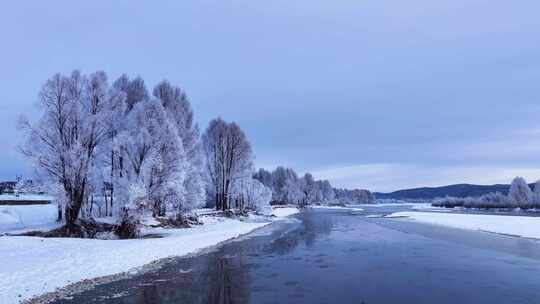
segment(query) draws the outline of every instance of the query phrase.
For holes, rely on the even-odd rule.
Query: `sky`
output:
[[[35,121],[40,112],[36,105],[39,89],[51,75],[79,69],[86,73],[104,70],[112,81],[123,73],[142,76],[150,87],[164,78],[182,87],[190,97],[197,121],[203,130],[211,119],[218,116],[239,123],[252,142],[256,166],[270,169],[278,165],[290,166],[302,173],[310,170],[317,178],[329,179],[335,186],[385,191],[422,186],[436,186],[463,182],[482,184],[507,183],[518,174],[533,182],[540,177],[540,3],[536,0],[509,1],[497,0],[424,0],[394,1],[384,0],[298,1],[203,0],[199,1],[12,1],[3,5],[0,15],[0,180],[11,180],[17,175],[31,176],[31,166],[16,149],[25,138],[15,127],[21,113]]]

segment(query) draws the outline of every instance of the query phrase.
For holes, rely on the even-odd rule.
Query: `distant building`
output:
[[[51,204],[52,200],[52,197],[46,195],[32,194],[0,194],[0,205],[38,205]]]
[[[52,201],[52,197],[46,195],[42,192],[34,191],[27,191],[30,190],[36,190],[31,187],[33,184],[31,180],[28,180],[21,185],[18,181],[8,181],[0,182],[0,205],[33,205],[50,204]],[[18,187],[24,186],[22,189]]]
[[[12,194],[15,192],[15,188],[17,183],[17,181],[3,181],[5,182],[0,182],[0,194]]]

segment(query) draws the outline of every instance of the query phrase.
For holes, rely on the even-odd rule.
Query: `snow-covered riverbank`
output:
[[[3,233],[13,233],[11,234],[20,233],[29,230],[53,229],[59,226],[56,222],[58,209],[56,204],[47,204],[45,205],[0,205],[0,235]]]
[[[518,216],[491,215],[469,214],[443,213],[431,212],[396,212],[386,217],[406,217],[420,222],[464,229],[485,231],[490,232],[530,238],[540,239],[540,217]]]
[[[174,256],[180,256],[196,252],[224,241],[250,232],[271,223],[271,221],[242,221],[226,218],[209,216],[201,218],[205,225],[198,226],[188,229],[159,229],[164,238],[129,240],[106,240],[72,239],[4,236],[0,239],[0,303],[4,304],[17,303],[22,300],[53,291],[59,288],[82,280],[111,275],[127,271],[135,271],[140,267],[157,260]],[[272,210],[277,220],[298,212],[297,208],[280,208]]]

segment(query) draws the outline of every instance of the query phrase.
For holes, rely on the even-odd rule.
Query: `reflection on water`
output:
[[[242,242],[233,242],[226,244],[218,250],[198,257],[187,259],[180,259],[167,265],[164,269],[150,275],[144,276],[144,280],[138,283],[133,292],[121,298],[122,303],[137,304],[152,304],[159,303],[163,304],[182,303],[240,304],[249,302],[252,286],[251,273],[261,267],[261,264],[250,261],[265,255],[270,257],[288,254],[301,244],[309,248],[319,239],[331,232],[333,224],[333,219],[329,217],[322,220],[317,220],[307,214],[302,214],[299,221],[291,223],[282,223],[280,229],[272,233]],[[257,287],[256,290],[264,290],[264,287]],[[114,298],[107,301],[111,303],[115,302]]]
[[[286,254],[302,243],[309,247],[319,236],[330,233],[332,220],[326,220],[317,222],[308,217],[304,220],[286,222],[263,228],[271,231],[243,241],[233,241],[225,244],[217,250],[199,256],[187,258],[180,258],[169,263],[159,270],[126,280],[122,280],[105,285],[99,288],[108,291],[104,294],[95,291],[88,291],[72,299],[61,300],[56,303],[90,303],[161,304],[184,303],[240,304],[249,302],[252,283],[252,272],[258,269],[261,265],[252,261],[263,255],[273,256]]]
[[[222,257],[218,257],[213,261],[209,259],[208,264],[214,267],[208,267],[206,272],[202,276],[208,278],[208,291],[207,289],[208,298],[203,302],[215,304],[248,303],[249,297],[249,286],[250,282],[249,273],[249,269],[245,266],[246,262],[244,256],[243,255],[234,258]]]
[[[247,303],[249,299],[249,269],[245,267],[245,262],[242,258],[220,257],[216,254],[211,254],[198,261],[201,265],[195,269],[185,270],[177,267],[178,272],[169,271],[165,274],[161,273],[157,278],[155,273],[143,280],[136,280],[135,287],[127,294],[120,298],[120,303],[133,304],[148,304],[161,303],[165,304],[180,303],[211,303],[216,304]],[[116,303],[117,299],[111,298],[105,302]],[[188,266],[185,262],[181,267]],[[166,266],[173,268],[173,264]]]
[[[269,233],[257,233],[253,237],[226,243],[214,251],[195,257],[174,259],[158,270],[128,279],[99,286],[72,299],[60,301],[56,303],[114,303],[147,304],[198,303],[240,304],[247,303],[412,303],[439,304],[470,303],[538,303],[540,298],[540,259],[537,254],[522,254],[526,252],[540,252],[540,242],[427,226],[404,221],[366,218],[350,212],[321,210],[304,212],[296,216],[297,221],[283,222],[263,228]]]
[[[297,216],[301,221],[299,225],[296,226],[295,229],[290,231],[271,241],[265,249],[266,252],[271,252],[282,255],[287,254],[294,250],[298,246],[302,244],[308,247],[312,247],[316,240],[322,238],[330,233],[334,225],[334,217],[326,217],[320,218],[312,216],[312,211],[307,211]]]
[[[174,262],[166,266],[167,271],[163,270],[145,277],[137,281],[133,292],[121,298],[121,303],[138,304],[151,304],[160,303],[164,304],[181,303],[210,303],[215,304],[248,303],[250,295],[250,283],[249,268],[244,256],[240,254],[233,256],[220,251],[185,261]],[[116,299],[107,299],[111,303],[116,303]],[[129,280],[124,283],[134,284],[133,280]]]

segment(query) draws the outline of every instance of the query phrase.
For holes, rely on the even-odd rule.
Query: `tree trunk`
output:
[[[228,197],[227,193],[224,193],[223,196],[223,200],[222,205],[223,211],[227,210],[229,209],[228,202]]]
[[[76,206],[69,206],[65,208],[65,213],[66,225],[71,227],[75,226],[76,221],[78,217],[79,209],[81,209],[76,207]]]
[[[114,187],[114,150],[111,150],[111,180],[110,185],[111,189],[110,194],[111,195],[110,202],[111,207],[110,216],[112,216],[113,203]],[[113,134],[113,138],[115,134],[115,132],[114,131]],[[107,214],[106,215],[107,217]]]
[[[58,209],[57,222],[61,222],[63,217],[62,208],[62,207],[59,203],[58,205]]]
[[[79,191],[76,190],[71,193],[70,197],[71,201],[65,209],[65,214],[66,226],[71,227],[75,226],[81,209],[84,197],[84,186],[82,186],[83,190],[79,190]]]
[[[91,195],[90,208],[90,217],[92,217],[93,212],[94,198],[93,194]]]
[[[113,214],[113,203],[114,189],[112,185],[112,182],[111,184],[111,190],[110,194],[111,192],[110,199],[110,215],[112,218]]]
[[[108,201],[109,200],[105,199],[105,216],[108,216]]]

